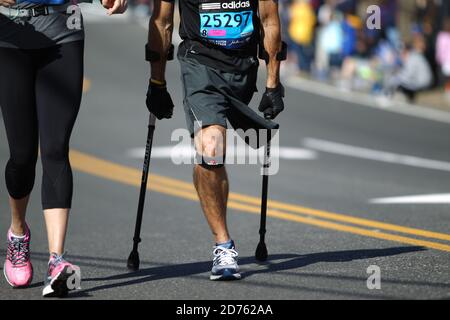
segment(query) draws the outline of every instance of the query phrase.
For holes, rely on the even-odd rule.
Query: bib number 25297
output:
[[[200,12],[200,32],[202,37],[215,45],[230,49],[239,48],[245,45],[250,39],[254,31],[253,20],[253,11],[222,11],[216,12]]]

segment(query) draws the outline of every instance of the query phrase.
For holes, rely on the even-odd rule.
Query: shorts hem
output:
[[[46,204],[42,204],[42,206],[43,210],[60,209],[71,209],[71,203],[48,203]]]

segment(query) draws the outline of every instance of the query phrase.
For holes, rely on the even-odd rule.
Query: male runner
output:
[[[263,45],[268,74],[266,88],[259,109],[267,118],[274,119],[284,108],[283,98],[284,90],[279,78],[280,63],[285,47],[281,42],[278,0],[183,0],[179,2],[181,20],[180,27],[180,35],[183,40],[178,52],[184,88],[184,106],[188,127],[194,140],[197,153],[202,156],[202,163],[194,167],[194,184],[198,193],[203,211],[215,238],[214,258],[210,280],[232,280],[241,278],[237,261],[238,254],[227,227],[226,214],[229,187],[227,175],[223,162],[225,156],[227,119],[235,128],[245,129],[274,129],[277,125],[255,115],[248,106],[256,89],[258,62],[257,53],[258,45]],[[166,88],[165,73],[166,62],[171,50],[174,9],[174,0],[155,0],[155,6],[149,27],[149,39],[147,47],[147,58],[151,63],[151,76],[147,98],[147,107],[158,119],[171,118],[174,105]]]

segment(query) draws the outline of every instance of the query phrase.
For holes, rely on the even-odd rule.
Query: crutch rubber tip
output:
[[[255,255],[256,260],[262,262],[263,262],[267,261],[268,257],[268,253],[267,248],[265,243],[259,243],[256,250]]]
[[[139,253],[136,251],[132,251],[129,256],[127,263],[127,268],[131,271],[138,271],[139,269],[140,264]]]

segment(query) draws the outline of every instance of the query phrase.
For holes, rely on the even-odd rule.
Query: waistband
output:
[[[62,5],[56,6],[42,6],[26,9],[16,9],[8,7],[0,6],[0,13],[6,16],[11,19],[20,18],[27,18],[41,16],[46,16],[55,13],[66,12],[68,7],[72,5],[71,3],[67,3]]]

